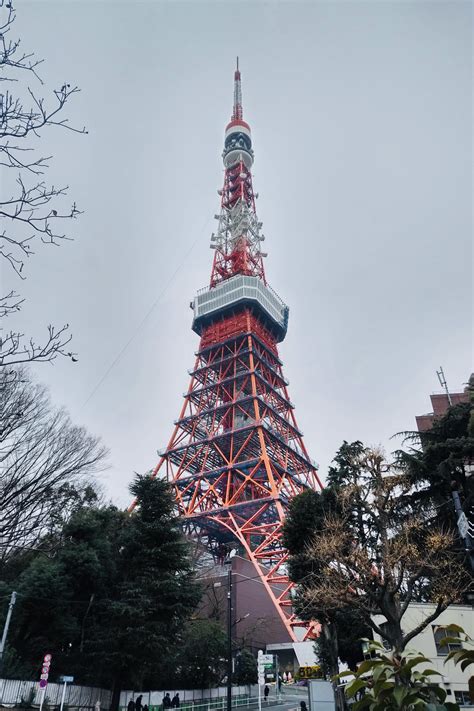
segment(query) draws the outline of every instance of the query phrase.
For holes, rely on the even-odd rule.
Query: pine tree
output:
[[[113,709],[118,703],[119,693],[124,684],[140,686],[159,682],[161,673],[165,676],[175,645],[200,597],[200,589],[194,581],[187,544],[180,529],[179,520],[174,511],[174,500],[168,484],[162,480],[138,476],[130,488],[137,501],[137,506],[123,530],[116,583],[110,591],[111,600],[101,605],[94,623],[95,635],[91,643],[84,649],[90,649],[91,656],[101,663],[106,652],[106,674],[113,677]]]

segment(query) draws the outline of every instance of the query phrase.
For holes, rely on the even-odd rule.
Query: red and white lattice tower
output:
[[[184,521],[186,532],[202,543],[219,561],[229,548],[235,548],[252,563],[291,639],[295,641],[306,638],[309,633],[292,611],[292,585],[288,578],[286,564],[288,554],[281,544],[282,526],[290,499],[307,488],[321,488],[315,464],[309,457],[296,422],[277,348],[287,333],[288,308],[266,282],[263,258],[261,224],[257,217],[251,171],[254,158],[250,126],[243,119],[240,72],[237,64],[234,81],[234,104],[232,118],[226,128],[223,157],[225,173],[217,231],[211,237],[211,247],[215,250],[210,285],[198,292],[192,304],[194,315],[192,327],[201,339],[188,390],[172,436],[154,472],[166,477],[174,486],[178,510]]]

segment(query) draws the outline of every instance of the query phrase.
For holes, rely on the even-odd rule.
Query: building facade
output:
[[[457,702],[462,707],[474,709],[474,698],[470,696],[469,679],[474,676],[474,667],[468,667],[464,672],[450,660],[446,661],[448,653],[453,649],[452,645],[440,645],[441,640],[447,636],[454,636],[446,631],[446,626],[454,624],[460,626],[470,638],[474,640],[474,607],[466,605],[452,605],[443,612],[417,636],[413,638],[409,644],[408,648],[420,653],[430,660],[428,667],[440,673],[439,677],[433,677],[434,681],[439,683],[447,692],[447,702]],[[413,629],[435,611],[435,605],[430,603],[411,603],[402,619],[407,631]],[[383,616],[378,615],[373,618],[378,626],[386,621]],[[386,644],[378,635],[374,633],[374,640]]]

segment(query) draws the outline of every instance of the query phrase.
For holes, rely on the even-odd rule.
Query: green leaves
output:
[[[380,654],[382,645],[374,642],[368,642],[369,651],[378,655],[361,663],[356,671],[354,679],[347,684],[345,691],[347,700],[357,699],[352,706],[352,711],[448,711],[459,711],[456,704],[444,704],[446,696],[445,690],[435,684],[431,677],[440,673],[432,669],[416,669],[421,665],[425,666],[430,660],[422,655],[410,652],[397,655]],[[351,673],[344,672],[337,677],[341,678]]]
[[[457,625],[449,625],[445,629],[459,633],[457,637],[446,637],[441,640],[441,645],[447,645],[451,644],[462,645],[463,648],[450,651],[446,658],[445,663],[452,660],[455,664],[460,666],[463,672],[470,666],[474,664],[474,641],[464,632],[463,628]]]
[[[349,699],[353,698],[358,691],[366,686],[366,681],[357,677],[356,679],[348,684],[345,690],[346,696]]]

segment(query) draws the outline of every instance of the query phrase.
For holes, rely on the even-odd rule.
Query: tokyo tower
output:
[[[321,488],[315,464],[308,456],[289,396],[277,345],[286,337],[289,309],[268,284],[265,276],[262,226],[257,217],[251,171],[254,159],[250,126],[243,118],[240,73],[237,60],[234,82],[234,100],[232,117],[225,130],[223,158],[225,172],[216,232],[210,237],[214,256],[209,286],[199,290],[191,305],[194,313],[192,328],[201,338],[189,386],[171,438],[152,475],[164,475],[174,487],[177,506],[188,535],[205,546],[218,562],[234,547],[251,562],[291,640],[298,641],[307,638],[311,632],[297,618],[292,609],[292,585],[287,574],[286,563],[288,555],[281,542],[282,528],[289,501],[306,488]]]

